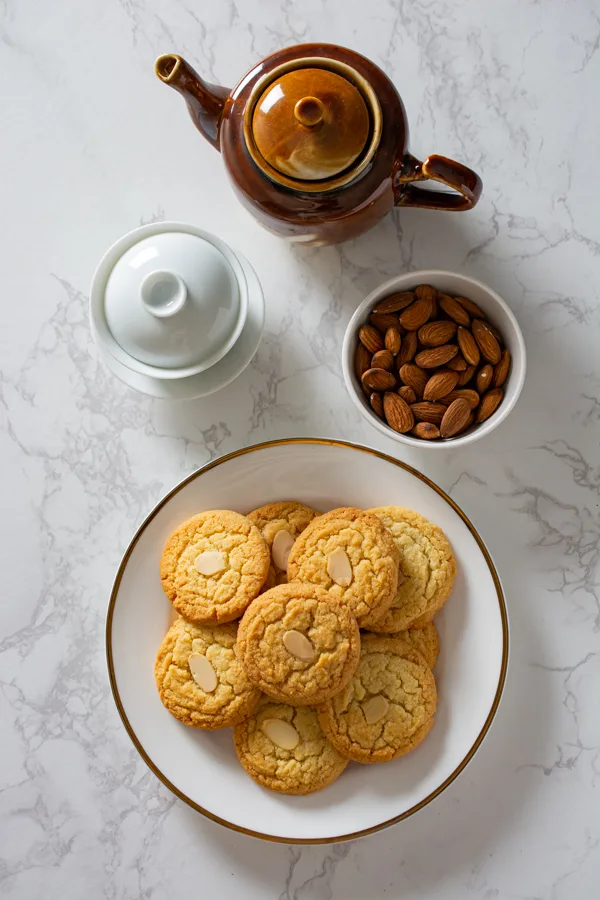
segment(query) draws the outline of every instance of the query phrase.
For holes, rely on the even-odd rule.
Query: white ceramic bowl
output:
[[[509,414],[515,405],[523,387],[526,368],[526,354],[523,336],[515,316],[502,298],[495,292],[480,281],[461,274],[442,270],[421,270],[394,277],[381,285],[367,296],[354,313],[346,330],[342,351],[342,363],[344,379],[351,397],[359,411],[382,433],[401,443],[422,448],[441,449],[456,448],[473,442],[493,431]],[[463,296],[476,302],[502,334],[512,358],[512,365],[509,377],[504,386],[505,392],[504,399],[494,414],[481,424],[475,425],[466,433],[447,440],[423,440],[408,434],[400,434],[391,428],[372,411],[354,371],[354,358],[360,326],[366,322],[371,311],[384,297],[394,292],[413,289],[420,284],[429,284],[452,296]]]
[[[173,380],[184,379],[207,370],[222,359],[235,345],[244,327],[248,311],[248,285],[243,266],[235,252],[221,239],[192,225],[176,222],[156,222],[138,228],[123,236],[108,249],[94,273],[90,295],[90,315],[93,337],[117,363],[139,375],[158,380]],[[148,278],[158,274],[181,282],[180,273],[186,274],[199,293],[203,304],[209,304],[211,298],[204,293],[212,286],[223,291],[223,280],[228,282],[227,299],[234,289],[238,292],[236,314],[231,317],[225,309],[218,311],[231,320],[223,324],[218,319],[207,326],[208,318],[203,319],[201,308],[175,306],[173,302],[169,303],[169,320],[174,311],[184,320],[164,336],[163,360],[160,365],[147,362],[127,351],[114,337],[107,317],[106,296],[118,270],[120,272],[115,287],[130,300],[136,300],[132,308],[119,307],[118,297],[112,297],[111,318],[123,334],[134,327],[135,321],[131,311],[137,309],[147,319],[146,332],[140,335],[146,344],[144,352],[159,361],[161,357],[159,321],[166,315],[155,308],[151,317],[145,293]],[[153,268],[162,269],[160,250],[176,265],[175,272],[153,272]],[[142,248],[139,261],[133,260],[123,267],[119,267],[138,245]],[[195,340],[202,354],[198,362],[190,364]],[[183,353],[181,366],[174,363],[179,353]],[[194,246],[195,241],[205,251],[201,254]],[[139,338],[129,338],[134,347]],[[178,235],[184,239],[180,247],[177,241]],[[206,271],[195,271],[200,264]],[[144,266],[153,274],[147,276]],[[152,247],[153,238],[158,239]]]
[[[490,556],[474,526],[450,498],[426,477],[403,463],[368,448],[330,440],[292,439],[248,447],[205,465],[170,491],[147,517],[131,541],[118,570],[109,605],[106,636],[109,673],[114,697],[123,723],[140,754],[161,781],[191,807],[223,825],[270,840],[298,843],[330,842],[359,837],[405,819],[435,799],[459,775],[480,746],[498,709],[508,663],[508,624],[502,588]],[[439,695],[436,722],[426,740],[409,755],[382,765],[350,764],[339,779],[326,789],[305,797],[280,795],[261,788],[247,776],[236,758],[231,729],[209,732],[185,726],[172,717],[160,703],[152,671],[156,652],[173,618],[173,610],[161,587],[158,564],[167,538],[181,522],[202,510],[227,507],[245,513],[267,502],[293,498],[323,511],[344,505],[367,507],[397,503],[413,508],[442,527],[453,546],[458,571],[452,595],[436,619],[441,651],[434,671]]]

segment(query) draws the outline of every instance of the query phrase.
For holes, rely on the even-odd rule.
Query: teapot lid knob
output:
[[[246,143],[255,162],[274,180],[286,184],[292,179],[298,184],[330,180],[345,172],[351,178],[350,169],[358,160],[375,137],[373,123],[377,123],[376,97],[372,103],[370,86],[356,86],[360,76],[349,67],[342,68],[335,61],[309,57],[305,60],[294,60],[290,69],[287,64],[268,74],[266,84],[259,82],[256,99],[250,98],[245,116]]]
[[[308,96],[298,100],[294,108],[294,113],[295,117],[299,123],[306,127],[314,127],[323,121],[325,109],[323,102],[316,97]]]

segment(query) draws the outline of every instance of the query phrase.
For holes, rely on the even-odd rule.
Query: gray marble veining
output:
[[[600,717],[598,713],[600,634],[600,301],[599,152],[600,16],[593,0],[434,0],[358,2],[351,0],[250,0],[246,3],[162,0],[44,4],[6,0],[0,6],[0,53],[3,64],[3,326],[0,332],[0,380],[3,601],[0,610],[0,897],[131,900],[185,896],[287,900],[423,900],[594,900],[600,889]],[[323,434],[370,443],[410,461],[448,490],[481,529],[504,579],[512,625],[512,658],[505,698],[489,738],[460,779],[419,815],[389,831],[346,845],[302,848],[260,843],[216,826],[176,801],[146,768],[127,738],[110,697],[104,659],[104,618],[113,572],[134,528],[166,489],[199,465],[222,453],[266,438]],[[402,211],[354,242],[328,250],[290,247],[257,228],[231,194],[219,157],[195,134],[182,105],[152,75],[153,58],[172,49],[190,58],[210,80],[232,85],[257,59],[288,43],[322,39],[352,47],[377,61],[400,87],[411,123],[413,153],[446,153],[481,171],[485,185],[481,204],[469,215]],[[507,299],[522,325],[528,349],[528,376],[521,402],[493,436],[458,453],[402,452],[359,418],[344,390],[338,359],[344,327],[359,300],[382,280],[402,271],[431,267],[459,269],[487,282]],[[212,398],[170,405],[132,394],[103,368],[90,341],[86,307],[91,271],[109,243],[143,221],[186,219],[221,235],[247,255],[258,271],[267,299],[267,328],[261,348],[245,375]]]

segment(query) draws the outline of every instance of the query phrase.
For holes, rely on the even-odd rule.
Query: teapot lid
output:
[[[232,266],[218,244],[190,233],[166,230],[135,240],[114,262],[103,287],[103,315],[112,338],[127,355],[144,364],[165,369],[180,369],[193,366],[199,371],[207,368],[223,356],[236,338],[243,321],[239,284]]]
[[[287,64],[270,73],[266,85],[262,79],[255,92],[255,102],[249,104],[250,127],[245,129],[248,147],[255,162],[275,181],[302,190],[328,190],[329,186],[322,187],[317,183],[335,179],[337,187],[341,173],[350,172],[349,180],[357,174],[352,168],[366,150],[373,149],[373,133],[376,129],[380,106],[370,86],[350,67],[329,59],[312,58]]]

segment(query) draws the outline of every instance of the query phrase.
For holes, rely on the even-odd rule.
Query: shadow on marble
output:
[[[361,296],[369,293],[385,280],[413,269],[434,268],[460,270],[474,239],[473,227],[467,217],[445,213],[416,210],[395,210],[371,230],[352,241],[329,248],[310,248],[292,244],[292,254],[299,263],[310,270],[310,274],[324,286],[331,287],[331,274],[341,263],[342,279],[359,288]],[[358,305],[349,292],[348,301]]]

